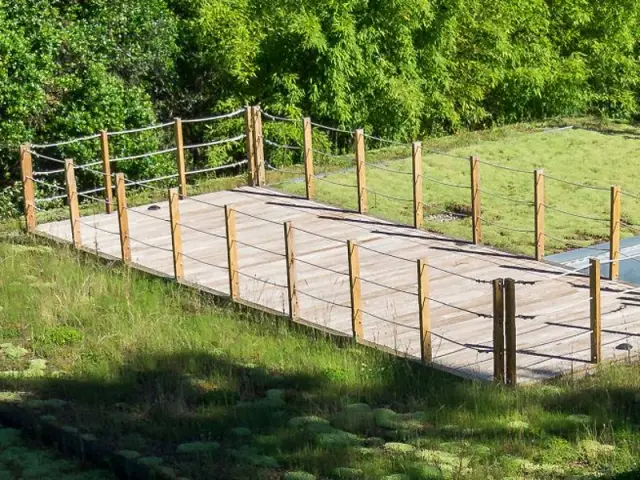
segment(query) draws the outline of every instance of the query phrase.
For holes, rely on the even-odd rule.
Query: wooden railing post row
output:
[[[32,156],[30,152],[30,146],[27,142],[20,147],[20,162],[23,187],[24,210],[25,218],[26,230],[29,234],[35,232],[37,223],[35,206],[35,183],[33,179],[33,173]]]
[[[235,212],[232,207],[225,205],[226,240],[228,264],[229,283],[230,295],[231,299],[235,301],[240,297],[240,290],[238,268],[238,256],[236,236],[236,229]]]
[[[245,106],[245,142],[248,165],[248,186],[254,186],[257,184],[257,175],[254,136],[254,107],[250,106]]]
[[[421,142],[414,142],[412,146],[413,184],[413,199],[414,227],[418,229],[422,228],[424,223],[423,192],[422,158],[422,146]]]
[[[593,258],[590,261],[590,318],[591,340],[591,362],[596,364],[600,363],[601,357],[601,347],[602,343],[601,336],[601,288],[600,284],[601,274],[601,265],[599,259]]]
[[[356,159],[357,184],[358,202],[358,209],[359,213],[363,214],[367,213],[368,207],[367,195],[366,172],[364,129],[357,129],[354,134],[355,151]]]
[[[621,192],[619,186],[612,186],[611,189],[610,225],[610,279],[615,280],[619,279],[620,240],[621,228]]]
[[[504,283],[503,279],[496,279],[492,281],[493,301],[493,344],[494,376],[494,381],[500,384],[505,384],[505,343],[504,320],[505,314],[504,291]]]
[[[432,359],[431,321],[429,303],[429,290],[428,263],[427,259],[419,259],[417,262],[418,286],[419,310],[420,334],[421,358],[424,363],[430,363]]]
[[[111,174],[109,140],[107,131],[103,130],[100,134],[101,144],[101,152],[103,172],[103,182],[105,190],[104,192],[105,204],[105,209],[107,214],[111,214],[113,211],[113,198]]]
[[[516,323],[516,307],[515,280],[508,277],[505,281],[505,328],[506,350],[506,384],[514,386],[517,382],[517,375],[516,354],[517,346]]]
[[[82,244],[79,217],[79,204],[74,165],[73,161],[69,159],[65,159],[64,167],[66,192],[67,194],[67,201],[69,208],[71,227],[73,246],[79,250]]]
[[[256,182],[257,186],[264,186],[266,182],[264,148],[262,117],[261,108],[257,106],[253,108],[254,147],[256,172]]]
[[[176,155],[179,185],[179,193],[181,198],[187,197],[187,189],[186,172],[184,146],[182,120],[179,118],[175,118]]]
[[[287,276],[289,315],[291,320],[297,320],[300,316],[299,309],[299,305],[296,284],[295,259],[295,252],[294,231],[291,222],[285,222],[284,225],[285,251]]]
[[[122,261],[127,265],[131,263],[131,254],[129,228],[128,215],[128,210],[126,196],[126,187],[124,174],[118,172],[115,177],[116,181],[116,196],[118,217],[120,238]]]
[[[544,170],[540,169],[534,171],[534,198],[535,218],[534,222],[535,238],[535,253],[537,261],[542,261],[545,253],[545,234],[544,229],[545,219],[544,182]]]
[[[312,118],[306,117],[303,119],[304,153],[305,179],[306,189],[306,197],[310,200],[314,197],[315,193],[314,171],[313,158],[312,127],[311,120]]]
[[[169,197],[169,207],[172,244],[173,262],[175,279],[180,282],[184,277],[184,262],[182,250],[182,239],[181,232],[179,202],[180,198],[178,190],[173,188],[168,191]]]
[[[482,241],[481,206],[480,191],[479,166],[480,162],[478,157],[472,156],[470,159],[471,196],[473,240],[473,244],[480,244]]]
[[[359,253],[359,246],[353,241],[349,239],[347,243],[348,251],[349,274],[350,284],[351,314],[352,318],[352,331],[354,339],[357,341],[363,338],[362,311],[361,288]]]

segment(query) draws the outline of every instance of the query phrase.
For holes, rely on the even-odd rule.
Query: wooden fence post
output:
[[[496,279],[492,281],[493,293],[493,348],[494,370],[494,381],[501,384],[505,384],[505,360],[504,341],[505,337],[504,328],[504,316],[505,312],[504,297],[504,283],[502,279]]]
[[[612,186],[611,191],[610,229],[610,280],[617,280],[619,277],[620,242],[621,224],[621,194],[619,186]]]
[[[362,314],[361,291],[360,269],[359,258],[359,247],[354,241],[350,240],[347,242],[348,250],[349,275],[350,281],[350,296],[351,300],[352,328],[353,336],[356,341],[360,340],[363,336]]]
[[[295,320],[300,317],[299,310],[299,305],[296,284],[295,261],[295,254],[294,231],[291,222],[285,222],[284,225],[285,247],[287,271],[288,299],[289,305],[289,314],[291,320]]]
[[[182,122],[181,118],[175,118],[175,128],[177,164],[179,185],[179,193],[181,198],[187,197],[187,190],[186,171],[184,150],[184,146]]]
[[[309,200],[313,198],[315,194],[314,169],[313,160],[312,128],[311,118],[307,117],[303,119],[304,145],[304,157],[306,188],[306,195]]]
[[[540,169],[534,171],[534,175],[535,227],[535,253],[537,261],[542,261],[545,253],[545,235],[544,231],[545,217],[544,186],[544,170]]]
[[[424,363],[428,363],[432,361],[431,322],[429,304],[429,289],[428,266],[427,259],[419,259],[417,262],[418,284],[419,309],[420,331],[421,358]]]
[[[131,264],[131,254],[129,230],[128,213],[125,188],[125,181],[124,174],[119,173],[115,175],[116,181],[116,194],[119,228],[121,249],[122,259],[125,264]]]
[[[591,339],[591,361],[596,364],[600,363],[601,357],[601,290],[600,286],[601,272],[600,259],[591,258],[590,261],[590,317]]]
[[[100,134],[101,136],[101,152],[103,171],[104,178],[103,182],[105,190],[104,194],[106,214],[111,214],[113,211],[113,198],[111,174],[110,157],[109,143],[107,131],[102,130]]]
[[[77,188],[76,183],[74,165],[72,160],[66,158],[64,166],[66,190],[70,217],[73,246],[78,249],[82,246],[81,233],[79,219],[79,205]]]
[[[357,177],[358,199],[358,205],[359,213],[363,214],[367,213],[367,197],[366,174],[365,149],[364,134],[363,129],[357,129],[354,135],[356,157]]]
[[[261,109],[258,105],[257,107],[253,107],[253,117],[254,139],[254,152],[255,158],[257,186],[264,186],[266,181],[265,173],[264,150],[264,146],[263,131]]]
[[[473,240],[474,244],[480,244],[482,240],[481,207],[480,194],[479,165],[479,157],[470,157],[471,187],[472,224],[473,232]]]
[[[20,147],[20,160],[23,189],[24,208],[26,228],[28,233],[33,233],[36,229],[35,193],[35,183],[33,179],[33,174],[32,157],[29,144],[25,144]]]
[[[225,213],[226,235],[227,248],[228,266],[229,278],[230,296],[235,302],[240,296],[239,280],[238,269],[238,257],[236,235],[235,211],[229,206],[225,206]]]
[[[177,189],[173,188],[169,190],[170,223],[171,227],[172,247],[174,271],[176,280],[179,281],[184,278],[184,262],[182,250],[182,241],[180,221],[179,201],[180,199],[179,194]]]
[[[413,199],[414,221],[414,227],[418,229],[422,228],[424,223],[423,204],[423,186],[422,163],[422,146],[421,142],[414,142],[412,146],[413,181]]]
[[[245,106],[245,145],[248,163],[248,186],[254,186],[257,184],[255,151],[254,138],[254,122],[253,124],[254,115],[252,106]]]
[[[506,350],[506,385],[515,385],[517,381],[516,362],[516,351],[517,347],[516,332],[516,307],[515,280],[508,277],[505,281],[505,328]]]

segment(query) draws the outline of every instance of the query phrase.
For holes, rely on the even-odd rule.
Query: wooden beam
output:
[[[429,303],[429,289],[428,266],[427,259],[419,259],[417,262],[418,284],[419,311],[421,358],[424,363],[430,363],[432,359],[431,321]]]
[[[65,173],[65,181],[70,217],[72,237],[72,241],[75,248],[79,249],[82,245],[80,225],[79,220],[80,216],[79,209],[78,195],[75,176],[75,171],[73,161],[67,158],[64,165]]]
[[[264,144],[262,120],[261,108],[257,106],[253,108],[254,130],[254,148],[256,163],[256,186],[264,186],[266,182],[264,155]]]
[[[109,141],[107,132],[103,130],[100,134],[101,144],[101,153],[103,172],[103,184],[105,189],[104,193],[105,205],[106,214],[111,214],[113,211],[113,198],[111,174],[110,157]]]
[[[248,163],[248,186],[255,186],[257,183],[257,176],[256,161],[254,139],[254,115],[252,106],[245,106],[245,145]]]
[[[591,362],[597,364],[601,362],[601,347],[602,343],[601,334],[601,288],[600,284],[601,276],[601,267],[599,259],[592,258],[590,261],[590,317],[591,339]]]
[[[291,321],[300,318],[299,304],[296,285],[295,256],[295,252],[294,231],[291,222],[285,222],[284,225],[285,247],[287,274],[288,295],[289,309],[289,314]]]
[[[479,158],[471,156],[470,159],[471,196],[472,216],[473,240],[474,244],[480,244],[482,240],[481,207],[480,192],[479,165]]]
[[[170,223],[171,227],[172,246],[173,258],[174,274],[177,281],[184,279],[184,262],[182,250],[182,241],[180,221],[180,217],[179,202],[180,198],[178,190],[174,188],[169,190]]]
[[[304,158],[305,172],[306,194],[308,200],[312,199],[315,195],[315,189],[313,157],[312,130],[311,118],[307,117],[303,119],[304,145]]]
[[[228,267],[230,296],[235,302],[240,296],[240,292],[238,268],[238,253],[237,249],[235,211],[229,206],[225,206],[225,214],[226,236]]]
[[[363,338],[362,310],[361,291],[360,269],[359,256],[359,249],[357,244],[350,239],[347,243],[348,251],[349,274],[350,280],[351,315],[352,319],[352,331],[354,339],[357,341]]]
[[[33,174],[32,155],[30,152],[30,144],[25,144],[20,147],[20,160],[23,189],[24,211],[25,215],[26,231],[29,233],[35,233],[37,223],[35,205],[35,183],[33,179]]]
[[[185,163],[184,146],[182,122],[181,118],[175,118],[175,128],[177,164],[180,197],[183,198],[187,196],[186,166]]]
[[[115,175],[116,181],[116,196],[119,227],[121,251],[122,259],[125,264],[131,264],[131,254],[129,228],[128,213],[126,195],[124,174],[119,173]]]
[[[505,328],[506,350],[506,385],[516,385],[517,379],[516,351],[517,349],[516,322],[516,307],[515,280],[508,277],[505,281]]]
[[[534,191],[535,213],[535,253],[537,261],[541,261],[544,259],[545,251],[545,211],[544,188],[544,170],[539,169],[534,171]]]
[[[493,293],[493,350],[494,372],[494,380],[496,383],[505,384],[505,347],[504,342],[505,338],[504,325],[505,310],[504,299],[504,283],[502,279],[496,279],[492,281]]]
[[[610,229],[610,279],[615,280],[619,279],[620,240],[621,226],[621,192],[619,186],[612,186],[611,191]]]
[[[358,205],[359,213],[363,214],[368,212],[367,199],[366,172],[365,152],[364,131],[361,129],[356,130],[354,135],[356,158],[357,176],[358,198]]]
[[[414,142],[412,146],[413,183],[413,203],[414,223],[414,227],[418,229],[422,228],[424,223],[423,192],[422,157],[422,146],[421,142]]]

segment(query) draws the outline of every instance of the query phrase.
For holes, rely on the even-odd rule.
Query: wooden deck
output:
[[[406,355],[420,357],[416,258],[429,259],[430,305],[433,328],[434,365],[463,376],[491,380],[493,371],[492,338],[492,285],[475,281],[509,277],[536,284],[517,286],[518,382],[538,381],[590,367],[589,295],[588,278],[573,275],[558,278],[565,268],[399,225],[262,188],[246,188],[207,194],[180,202],[186,282],[225,294],[229,293],[224,210],[204,203],[234,206],[236,214],[241,293],[242,300],[287,314],[286,270],[282,222],[291,221],[295,229],[296,266],[301,318],[310,324],[351,335],[350,302],[346,239],[355,240],[360,246],[364,339]],[[129,214],[133,263],[163,276],[173,276],[168,203],[158,203],[159,211],[137,206]],[[629,285],[603,281],[602,301],[603,361],[625,358],[629,353],[615,348],[627,342],[640,352],[640,296],[636,293],[620,295]],[[82,217],[81,233],[84,247],[105,256],[120,257],[117,214]],[[41,224],[37,232],[71,243],[70,221]],[[465,279],[438,269],[469,277]]]

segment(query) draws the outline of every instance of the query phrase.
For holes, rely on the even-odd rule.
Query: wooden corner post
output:
[[[412,146],[413,183],[413,193],[414,227],[418,229],[422,228],[424,223],[423,204],[423,186],[422,163],[422,146],[421,142],[414,142]]]
[[[421,358],[424,363],[430,363],[432,359],[431,322],[429,304],[429,290],[428,263],[426,259],[419,259],[417,262],[418,284],[419,310]]]
[[[363,338],[362,312],[361,291],[360,269],[359,256],[359,247],[354,241],[350,240],[347,242],[348,252],[349,273],[350,283],[351,313],[352,313],[352,330],[354,339],[357,341]]]
[[[187,190],[186,171],[184,149],[183,130],[181,118],[175,118],[176,155],[179,185],[179,194],[181,198],[187,197]]]
[[[358,209],[361,214],[367,213],[367,196],[366,173],[365,151],[364,130],[362,129],[356,130],[354,135],[356,158],[357,179],[358,197]]]
[[[295,320],[300,317],[299,310],[299,305],[296,284],[295,261],[295,254],[294,231],[291,222],[286,222],[284,225],[285,249],[287,272],[288,300],[289,306],[289,315],[291,320]]]
[[[25,144],[20,147],[20,158],[21,172],[23,187],[24,211],[25,216],[26,230],[29,234],[35,232],[36,228],[35,191],[35,184],[33,177],[32,155],[30,151],[30,144]]]
[[[596,364],[600,363],[601,357],[601,290],[600,286],[601,270],[600,260],[593,258],[590,261],[590,318],[591,340],[591,362]]]
[[[479,167],[479,158],[474,156],[470,157],[471,196],[472,216],[473,240],[474,244],[480,244],[482,240],[481,209],[480,190]]]
[[[517,379],[516,351],[517,349],[516,322],[516,305],[515,280],[508,277],[505,281],[505,328],[506,350],[506,385],[516,385]]]
[[[619,186],[612,186],[611,191],[610,229],[610,279],[615,280],[619,279],[620,240],[621,226],[621,192]]]
[[[245,145],[248,164],[248,186],[254,186],[257,184],[256,169],[256,164],[254,138],[254,115],[252,106],[245,106]]]
[[[544,189],[544,170],[540,169],[534,171],[534,187],[535,229],[535,255],[537,261],[542,261],[545,253],[545,239],[544,226],[545,222],[544,218],[545,214]]]
[[[125,264],[131,264],[131,254],[129,228],[127,203],[126,196],[124,174],[119,173],[115,175],[116,183],[116,193],[117,207],[119,226],[120,239],[122,259]]]
[[[315,191],[314,172],[313,157],[312,130],[311,118],[307,117],[303,119],[304,147],[304,159],[305,173],[306,193],[307,199],[311,199],[315,196]]]
[[[113,211],[113,198],[111,174],[109,140],[107,131],[102,130],[100,134],[101,146],[101,153],[103,172],[104,180],[103,178],[104,189],[105,209],[107,214],[111,214]]]
[[[79,211],[79,204],[74,165],[72,160],[66,158],[64,166],[66,191],[70,215],[72,238],[74,247],[79,249],[82,245],[80,225],[79,220],[80,216]]]
[[[238,268],[238,257],[236,235],[235,211],[229,206],[225,206],[225,215],[226,235],[228,266],[230,295],[231,299],[235,301],[240,297],[240,292]]]
[[[174,274],[177,281],[184,279],[184,262],[182,250],[182,241],[180,221],[179,201],[180,199],[178,189],[169,189],[170,224],[171,228],[172,248],[173,258]]]
[[[257,106],[253,108],[254,148],[256,175],[256,186],[264,186],[266,182],[264,150],[264,142],[261,107]]]
[[[504,281],[501,279],[496,279],[492,281],[493,297],[493,350],[494,372],[494,381],[500,384],[505,384],[505,349],[504,340],[505,336],[504,327],[505,308],[504,299]]]

